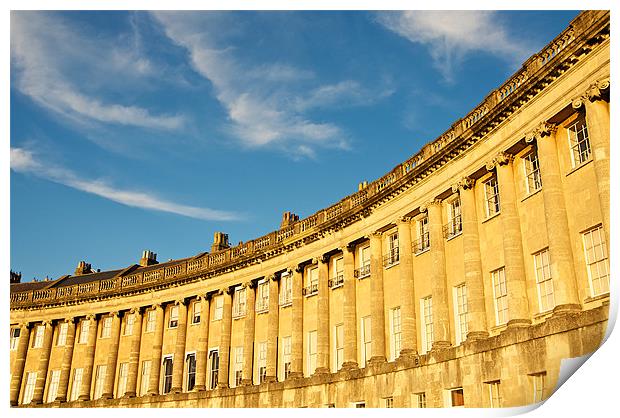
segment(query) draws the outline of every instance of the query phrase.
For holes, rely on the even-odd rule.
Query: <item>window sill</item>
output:
[[[589,303],[607,299],[609,299],[610,295],[610,292],[606,292],[599,295],[588,297],[584,300],[584,303]]]
[[[190,326],[200,325],[200,321],[196,322],[194,322],[190,323]]]
[[[534,196],[541,192],[542,188],[542,187],[538,189],[532,192],[531,192],[521,199],[521,202],[525,202],[523,201],[527,200],[533,196]]]
[[[305,298],[307,298],[318,295],[318,292],[314,292],[316,293],[312,293],[304,295]]]
[[[269,311],[268,307],[263,309],[257,310],[254,312],[257,314],[261,314],[268,313]]]
[[[210,321],[212,322],[216,322],[222,320],[222,318],[215,318]]]
[[[246,316],[245,312],[244,314],[233,315],[232,318],[234,320],[236,320],[244,318]]]
[[[361,280],[367,278],[371,276],[370,274],[365,274],[365,275],[357,277],[358,280]]]
[[[330,289],[333,290],[343,287],[344,283],[342,283],[331,287]]]
[[[279,304],[280,308],[285,308],[291,306],[292,306],[292,301],[287,301]]]
[[[429,247],[421,251],[417,252],[414,253],[415,256],[417,256],[421,255],[430,251],[430,245]]]
[[[482,220],[481,224],[483,224],[489,221],[498,217],[501,213],[501,211],[500,211],[488,217],[483,220]]]
[[[384,269],[387,270],[394,266],[399,265],[400,262],[399,261],[395,261],[397,262],[384,266]]]
[[[459,232],[452,235],[446,238],[446,241],[449,241],[462,235],[462,230],[460,231]]]
[[[566,176],[568,176],[579,170],[583,167],[591,163],[593,160],[590,155],[590,158],[586,161],[574,167],[569,171],[566,174]]]

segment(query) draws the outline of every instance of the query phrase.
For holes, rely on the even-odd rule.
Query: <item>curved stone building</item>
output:
[[[89,264],[81,261],[73,274],[49,281],[21,283],[18,275],[11,274],[10,400],[12,405],[84,407],[128,406],[139,407],[498,407],[525,405],[551,396],[557,382],[561,360],[593,352],[600,344],[607,325],[609,301],[609,74],[609,11],[582,12],[557,38],[523,64],[522,68],[464,118],[455,122],[445,133],[378,180],[360,185],[359,191],[303,220],[287,212],[279,230],[231,248],[226,234],[216,233],[211,251],[159,264],[151,251],[145,251],[139,263],[106,272],[92,271]]]

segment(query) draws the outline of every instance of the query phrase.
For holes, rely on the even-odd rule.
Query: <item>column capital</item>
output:
[[[51,326],[52,324],[52,320],[46,319],[48,320],[42,320],[41,323],[43,325],[46,327]]]
[[[272,274],[268,276],[269,281],[278,281],[280,277],[281,276],[274,274]]]
[[[136,314],[140,314],[142,311],[142,307],[133,307],[128,311],[129,313],[134,315]]]
[[[120,317],[120,311],[111,311],[113,312],[109,312],[107,316],[114,318],[115,317]]]
[[[87,314],[85,317],[86,320],[90,321],[98,319],[97,318],[97,316],[98,315],[90,313],[92,314]]]
[[[408,224],[412,221],[413,217],[409,216],[402,216],[398,218],[397,217],[396,223],[399,224]]]
[[[298,264],[294,269],[295,272],[299,273],[303,273],[305,266],[303,265]]]
[[[436,198],[424,203],[420,206],[420,212],[427,212],[428,208],[432,206],[441,206],[442,202],[442,200]]]
[[[75,323],[75,319],[77,318],[74,317],[65,317],[62,321],[68,323]]]
[[[539,124],[531,131],[525,134],[525,139],[526,143],[531,143],[539,140],[546,136],[552,136],[555,132],[557,130],[557,126],[553,124],[544,121]]]
[[[185,305],[186,303],[186,302],[185,298],[179,298],[174,301],[174,305],[176,306],[181,305]]]
[[[600,100],[605,100],[605,93],[609,91],[610,85],[610,78],[603,78],[605,79],[597,80],[595,83],[591,84],[585,92],[585,96],[590,102],[594,102]]]
[[[28,329],[32,328],[32,323],[28,322],[22,322],[18,324],[18,327],[21,329]]]
[[[514,155],[502,151],[498,153],[495,157],[486,163],[486,170],[491,171],[496,167],[510,164],[514,159]]]
[[[461,190],[473,189],[475,183],[475,179],[466,176],[461,179],[455,183],[451,186],[452,190],[453,193],[457,193]]]
[[[150,309],[152,310],[163,309],[163,307],[162,303],[155,303],[157,304],[153,304]]]
[[[383,236],[383,232],[381,231],[375,231],[368,234],[369,238],[381,238]]]

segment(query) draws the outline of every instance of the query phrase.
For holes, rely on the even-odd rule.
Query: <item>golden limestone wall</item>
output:
[[[549,397],[556,385],[561,360],[590,353],[597,348],[607,327],[609,292],[609,13],[586,12],[469,115],[403,165],[337,205],[252,242],[253,250],[241,255],[243,246],[152,267],[132,266],[109,279],[60,287],[11,293],[11,404],[32,406],[235,407],[347,407],[362,402],[366,407],[518,406]]]

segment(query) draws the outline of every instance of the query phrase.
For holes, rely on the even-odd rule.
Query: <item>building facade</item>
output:
[[[49,281],[23,283],[11,274],[10,399],[12,406],[115,407],[502,407],[526,405],[549,397],[557,384],[561,360],[591,353],[599,347],[607,326],[609,302],[609,62],[609,11],[587,11],[574,18],[570,26],[464,118],[453,124],[445,133],[377,181],[360,184],[359,191],[303,220],[287,212],[279,230],[231,248],[226,235],[217,232],[210,252],[159,264],[154,253],[145,250],[139,264],[112,271],[94,271],[82,260],[73,274]]]

